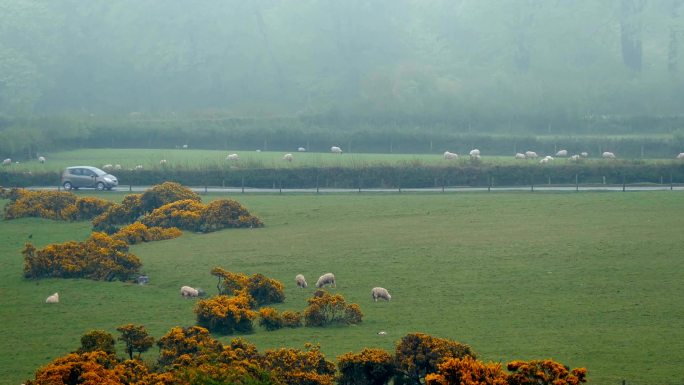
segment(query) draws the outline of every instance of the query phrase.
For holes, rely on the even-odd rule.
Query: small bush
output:
[[[508,363],[507,369],[512,372],[508,378],[508,384],[513,385],[577,385],[582,383],[586,383],[586,374],[587,372],[585,368],[577,368],[572,370],[557,362],[550,360],[534,360],[529,362],[521,361],[515,361]]]
[[[142,194],[129,194],[124,197],[121,204],[114,204],[113,206],[109,207],[107,211],[96,217],[92,220],[93,228],[99,231],[103,231],[111,234],[117,231],[118,226],[134,222],[143,214],[142,199]]]
[[[282,316],[278,313],[276,309],[269,307],[264,307],[259,310],[259,325],[264,327],[266,330],[271,331],[279,329],[283,327],[283,321]]]
[[[436,373],[438,369],[438,365],[448,358],[462,358],[468,356],[476,359],[475,354],[468,345],[462,344],[451,340],[434,337],[421,333],[412,333],[403,337],[396,347],[395,357],[395,361],[397,368],[397,377],[394,383],[405,383],[418,385],[424,383],[425,376],[430,373]]]
[[[114,234],[113,233],[112,238],[123,241],[131,245],[146,242],[156,241],[175,238],[180,236],[183,233],[178,229],[174,227],[170,228],[152,227],[148,227],[138,221],[122,228]]]
[[[284,311],[281,315],[283,322],[284,327],[293,328],[302,327],[302,316],[300,312],[288,311]]]
[[[190,199],[186,199],[169,203],[153,210],[152,212],[141,219],[142,223],[150,227],[164,227],[162,228],[176,227],[183,230],[195,231],[199,231],[201,223],[201,214],[204,208],[203,203]]]
[[[263,363],[264,367],[272,373],[281,383],[291,385],[331,385],[334,383],[335,365],[331,362],[325,359],[318,346],[313,346],[307,343],[306,350],[302,350],[290,348],[283,348],[276,350],[267,350],[264,354]]]
[[[357,324],[361,322],[363,315],[358,304],[347,304],[343,296],[339,294],[331,295],[324,291],[320,290],[312,297],[307,300],[309,305],[304,312],[304,317],[306,326],[325,326],[331,324]]]
[[[200,300],[197,304],[194,310],[197,316],[198,325],[207,328],[208,330],[222,334],[231,334],[234,332],[251,332],[253,329],[253,321],[258,314],[250,308],[250,298],[244,295],[229,297],[224,295],[220,295],[206,300]]]
[[[258,218],[251,215],[245,207],[235,200],[224,199],[222,200],[216,200],[206,205],[201,215],[201,231],[206,232],[214,231],[225,228],[244,228],[263,227],[263,222]]]
[[[81,336],[81,346],[76,352],[81,353],[96,351],[102,351],[109,354],[115,354],[115,340],[111,334],[103,330],[92,330]]]
[[[141,199],[142,208],[143,212],[150,212],[167,204],[183,200],[190,200],[200,202],[201,200],[200,196],[188,188],[174,182],[164,182],[149,189],[142,194]]]
[[[387,384],[394,374],[394,364],[393,357],[386,352],[380,349],[370,349],[366,348],[359,353],[346,353],[338,358],[338,366],[340,374],[338,381],[338,385],[383,385]]]
[[[207,329],[199,326],[185,327],[187,328],[174,327],[158,340],[157,343],[160,352],[158,362],[161,367],[170,366],[186,357],[195,359],[202,354],[217,354],[222,352],[223,348],[220,342],[213,338]]]
[[[490,363],[486,364],[471,357],[467,356],[462,358],[450,358],[438,365],[438,373],[431,373],[426,375],[426,385],[476,384],[509,385],[506,374],[498,363]]]
[[[241,273],[233,273],[217,267],[212,270],[211,274],[218,277],[219,281],[217,285],[220,294],[225,295],[237,295],[241,293],[246,293],[256,302],[256,306],[260,306],[275,303],[281,303],[285,300],[284,289],[284,285],[278,281],[257,273],[249,277]]]

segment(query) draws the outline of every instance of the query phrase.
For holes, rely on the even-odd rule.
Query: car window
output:
[[[81,175],[81,169],[77,169],[77,168],[75,169],[70,169],[69,172],[71,175]]]
[[[94,174],[91,170],[85,169],[83,169],[83,175],[88,176],[94,176]]]

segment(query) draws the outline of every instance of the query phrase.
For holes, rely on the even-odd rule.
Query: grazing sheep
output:
[[[615,159],[615,157],[614,153],[605,151],[607,152],[605,152],[602,153],[602,158],[607,159]]]
[[[563,149],[564,150],[559,150],[556,154],[557,157],[564,157],[568,156],[568,151]]]
[[[2,163],[3,166],[8,166],[12,164],[12,162],[11,158],[6,158],[8,159],[4,159]]]
[[[165,159],[163,159],[159,161],[159,163],[161,166],[165,166],[167,164],[167,160]]]
[[[474,158],[479,158],[480,156],[480,150],[478,149],[474,149],[469,152],[469,155]]]
[[[229,154],[226,158],[226,160],[233,161],[238,161],[239,159],[239,158],[238,154],[232,153],[234,154]]]
[[[115,167],[111,164],[106,164],[102,166],[102,169],[106,171],[112,170]]]
[[[385,331],[381,331],[383,330],[380,331],[376,334],[381,335],[385,335],[388,333]]]
[[[122,170],[122,166],[119,164],[115,164],[114,166],[114,170]]]
[[[371,296],[376,303],[378,299],[383,299],[387,301],[391,301],[391,296],[388,291],[384,288],[380,287],[374,287],[371,292]]]
[[[283,156],[283,160],[287,161],[288,162],[292,162],[293,160],[293,155],[290,153],[288,153]]]
[[[545,164],[553,160],[554,160],[554,158],[550,156],[547,156],[545,157],[538,162],[541,164]]]
[[[329,284],[332,287],[336,287],[336,285],[335,276],[331,273],[326,273],[320,277],[316,283],[316,288],[321,288],[324,286]]]
[[[571,161],[579,161],[581,159],[580,155],[574,154],[576,155],[572,155],[570,158]]]
[[[41,164],[44,164],[46,160],[46,158],[42,156],[40,156],[39,155],[38,160]]]
[[[532,151],[528,151],[526,152],[525,153],[525,157],[528,159],[535,159],[539,156],[538,155],[536,152]]]
[[[302,147],[299,147],[297,151],[300,152],[306,152],[306,148]]]
[[[336,146],[332,146],[331,148],[331,152],[336,154],[340,154],[342,153],[342,149],[341,148]]]
[[[305,278],[302,274],[298,274],[297,276],[296,274],[295,280],[297,287],[302,288],[307,288],[308,286],[307,282],[306,282]]]
[[[59,295],[57,292],[47,297],[45,302],[48,303],[59,303]]]
[[[184,149],[188,149],[189,148],[188,144],[183,144],[185,145],[182,145],[183,150]]]
[[[445,151],[443,155],[443,158],[447,160],[457,159],[458,158],[458,154],[449,152],[450,151]]]
[[[677,159],[684,159],[684,152],[679,154],[678,154],[676,158]]]
[[[521,153],[516,153],[514,157],[516,158],[514,159],[526,159],[526,158],[525,154]]]
[[[589,154],[587,153],[589,152],[581,152],[580,155],[581,157],[586,158],[587,158]]]
[[[256,152],[259,153],[262,151],[259,149],[257,149]]]
[[[187,286],[182,286],[180,290],[181,295],[185,298],[199,297],[200,293],[201,292],[197,289]]]

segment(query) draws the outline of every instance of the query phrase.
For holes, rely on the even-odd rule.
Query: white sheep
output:
[[[161,166],[165,166],[167,164],[167,160],[165,159],[161,159],[159,162],[159,163]]]
[[[142,170],[144,169],[143,165],[139,165],[141,164],[135,166],[135,170]]]
[[[302,288],[307,288],[308,286],[307,282],[306,282],[305,278],[302,274],[298,274],[297,276],[296,274],[295,280],[297,287]]]
[[[526,159],[526,158],[525,154],[521,153],[516,153],[514,157],[516,158],[514,159]]]
[[[189,148],[188,144],[184,144],[183,146],[182,144],[182,149],[188,149]]]
[[[576,155],[572,155],[570,158],[571,161],[579,161],[581,159],[580,155],[574,154]]]
[[[340,154],[342,153],[342,149],[341,148],[336,146],[332,146],[330,150],[331,150],[331,152],[336,154]]]
[[[11,158],[6,158],[8,159],[4,159],[2,163],[3,166],[8,166],[12,164],[12,162]]]
[[[676,159],[684,159],[684,151],[683,153],[679,153],[676,157]]]
[[[40,156],[39,155],[38,160],[41,164],[44,164],[46,160],[46,158],[42,156]]]
[[[239,158],[238,154],[232,153],[234,154],[229,154],[226,158],[226,160],[233,161],[238,161],[239,159]]]
[[[115,164],[114,166],[114,170],[122,170],[122,166],[119,164]]]
[[[59,295],[57,292],[47,297],[45,302],[48,303],[59,303]]]
[[[306,152],[306,148],[302,147],[299,147],[297,151],[300,152]]]
[[[189,286],[182,286],[180,290],[180,294],[185,298],[199,297],[200,293],[201,292],[197,289],[193,288]]]
[[[291,162],[293,161],[293,155],[290,153],[288,153],[284,155],[283,158],[284,161]]]
[[[480,150],[478,149],[474,149],[470,151],[469,154],[472,158],[479,158],[480,156]]]
[[[606,151],[602,153],[602,158],[607,159],[615,159],[615,157],[614,153]]]
[[[586,158],[589,156],[588,152],[581,152],[580,155],[581,157]]]
[[[528,159],[535,159],[539,156],[538,155],[536,152],[532,151],[526,151],[525,153],[525,157]]]
[[[387,301],[391,301],[391,296],[387,290],[387,289],[380,287],[374,287],[371,292],[371,296],[376,303],[378,299],[383,299]]]
[[[546,164],[553,160],[554,160],[554,158],[550,156],[547,156],[545,157],[538,162],[541,164]]]
[[[447,151],[445,151],[443,155],[443,158],[447,160],[457,159],[458,158],[458,154]]]
[[[329,284],[332,287],[336,287],[336,283],[335,276],[331,273],[326,273],[320,277],[316,283],[316,288],[321,288],[324,286]]]
[[[568,151],[564,149],[560,150],[556,153],[557,158],[558,157],[564,157],[568,156]]]

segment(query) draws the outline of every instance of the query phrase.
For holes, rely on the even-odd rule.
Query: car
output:
[[[67,167],[63,172],[61,176],[61,184],[65,190],[76,190],[80,188],[94,188],[101,191],[104,190],[110,190],[113,188],[118,186],[118,181],[116,177],[96,167],[88,166],[75,166],[71,167]]]

